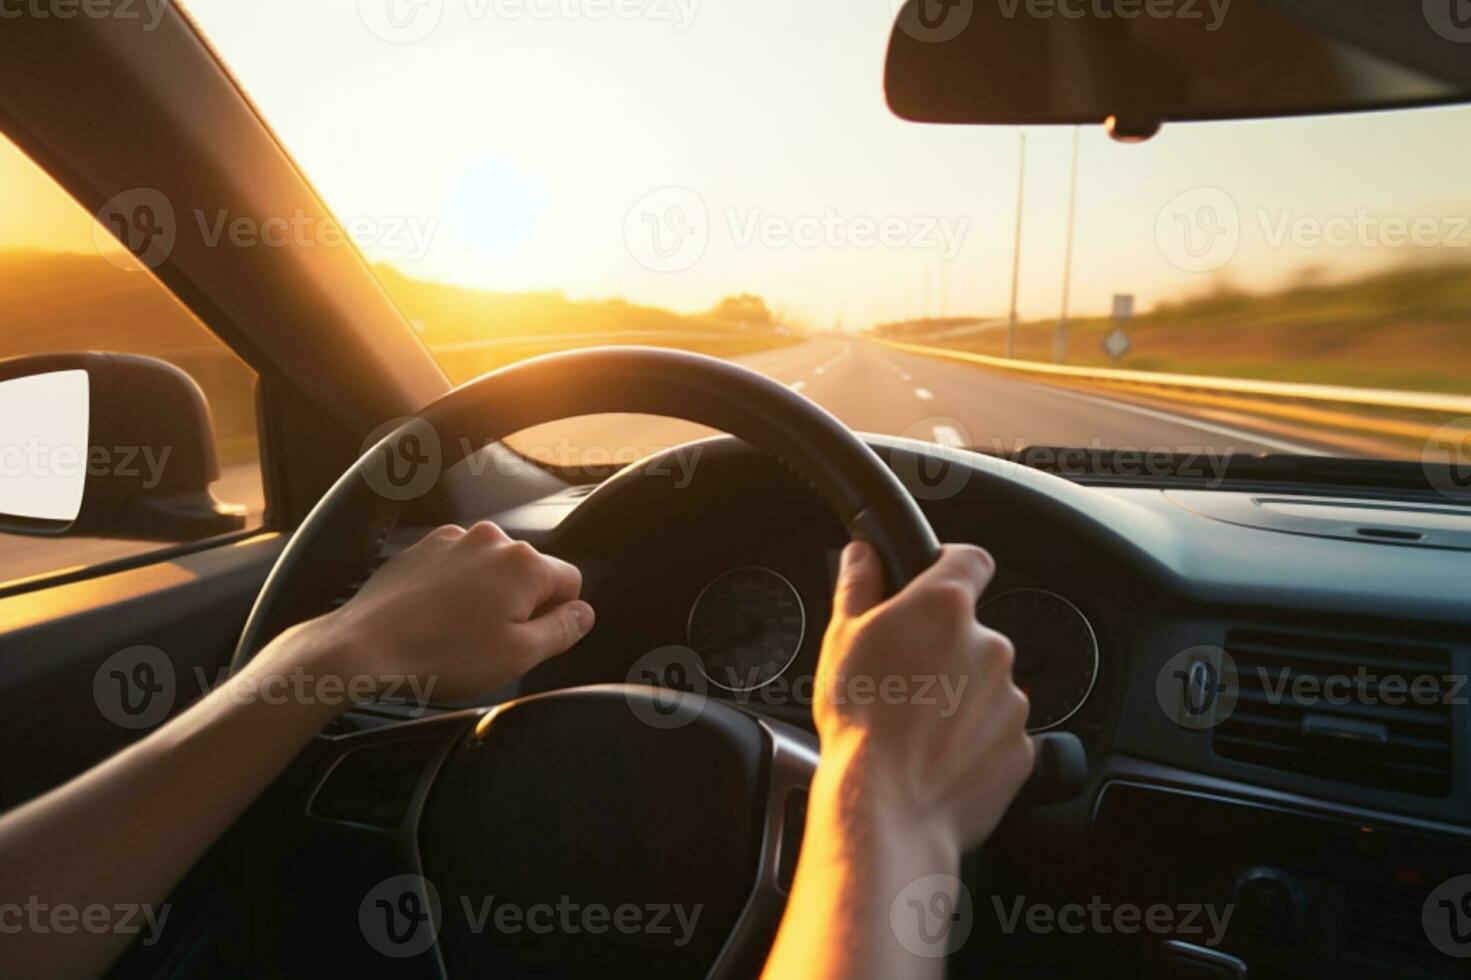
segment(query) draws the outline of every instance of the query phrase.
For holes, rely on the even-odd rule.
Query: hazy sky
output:
[[[190,9],[339,218],[359,222],[366,252],[418,276],[505,290],[558,289],[577,297],[620,296],[686,310],[705,308],[727,292],[753,291],[807,324],[860,326],[926,311],[992,315],[1005,314],[1010,286],[1018,140],[1015,129],[929,127],[901,122],[883,104],[881,69],[894,0],[603,0],[629,16],[590,17],[584,0],[417,0],[440,15],[432,32],[411,44],[383,40],[388,2],[412,15],[414,0],[187,0]],[[1306,265],[1347,272],[1432,255],[1471,259],[1471,232],[1455,226],[1471,208],[1471,110],[1457,109],[1298,121],[1174,126],[1143,147],[1115,145],[1098,129],[1083,131],[1073,292],[1075,313],[1104,312],[1114,292],[1136,292],[1141,307],[1224,280],[1249,288],[1271,287]],[[1020,304],[1026,317],[1054,316],[1059,304],[1071,130],[1030,129]],[[1273,240],[1283,221],[1319,222],[1366,216],[1435,221],[1434,247],[1395,247],[1357,230],[1347,246]],[[1230,207],[1241,238],[1233,256],[1182,254],[1170,206],[1198,226]],[[650,235],[683,231],[706,243],[698,255],[649,252]],[[887,245],[869,240],[887,226]]]

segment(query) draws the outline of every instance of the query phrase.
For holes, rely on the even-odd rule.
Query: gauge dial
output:
[[[1007,591],[983,603],[978,614],[983,624],[1009,637],[1015,648],[1014,683],[1027,694],[1031,705],[1027,730],[1035,732],[1055,727],[1070,718],[1085,702],[1095,684],[1099,663],[1097,638],[1090,623],[1072,603],[1053,592],[1033,587]]]
[[[696,599],[688,618],[688,643],[699,656],[707,680],[718,687],[737,692],[752,691],[775,680],[790,666],[800,649],[805,632],[805,611],[796,588],[782,575],[766,567],[751,566],[729,570],[708,583]]]

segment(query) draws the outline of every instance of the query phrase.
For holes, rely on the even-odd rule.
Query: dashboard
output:
[[[1126,973],[1146,962],[1168,974],[1210,963],[1226,972],[1179,975],[1342,976],[1458,975],[1426,942],[1420,898],[1471,860],[1471,789],[1465,697],[1451,697],[1454,681],[1471,673],[1471,552],[1440,532],[1425,546],[1406,532],[1389,539],[1355,531],[1359,510],[1402,531],[1432,509],[1436,528],[1471,526],[1471,514],[1428,501],[1332,500],[1265,490],[1087,485],[980,456],[950,455],[968,474],[953,494],[921,503],[942,540],[978,543],[997,557],[998,573],[978,607],[979,619],[1009,636],[1017,649],[1016,678],[1032,700],[1031,730],[1074,732],[1087,748],[1090,785],[1078,798],[1007,820],[999,833],[1009,846],[986,849],[969,872],[989,890],[1064,901],[1099,894],[1143,900],[1214,901],[1246,910],[1218,950],[1188,936],[1130,938],[1128,948],[1108,950]],[[579,648],[532,671],[517,694],[604,682],[652,683],[698,691],[810,729],[813,680],[845,532],[797,479],[733,439],[706,443],[694,481],[676,486],[655,459],[592,488],[572,488],[492,517],[511,533],[578,564],[599,623]],[[1403,709],[1272,700],[1251,679],[1397,667],[1444,681],[1439,701]],[[1203,665],[1232,672],[1240,691],[1232,710],[1201,726],[1187,723],[1183,706]],[[1068,942],[998,934],[982,945],[993,967],[1011,950],[1019,967],[1044,962]],[[870,444],[900,473],[895,456],[926,452],[922,445],[870,437]],[[1332,514],[1332,524],[1284,523],[1284,513]],[[1262,520],[1254,517],[1257,500],[1272,503]]]

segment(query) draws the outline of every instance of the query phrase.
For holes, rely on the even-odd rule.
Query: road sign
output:
[[[1102,343],[1103,348],[1110,358],[1116,361],[1126,356],[1131,351],[1132,343],[1128,335],[1122,327],[1117,327],[1105,337]]]
[[[1132,319],[1134,311],[1135,298],[1134,294],[1114,294],[1112,316],[1115,321],[1124,321]]]

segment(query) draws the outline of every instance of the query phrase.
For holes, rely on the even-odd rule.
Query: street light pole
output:
[[[1017,304],[1018,298],[1020,252],[1021,245],[1026,157],[1026,133],[1019,130],[1019,165],[1011,294],[1006,350],[1006,358],[1013,358],[1015,354],[1015,345],[1018,316]]]
[[[1062,307],[1055,340],[1054,358],[1057,363],[1063,363],[1066,357],[1067,341],[1067,332],[1069,320],[1070,288],[1077,192],[1080,131],[1080,127],[1074,127],[1073,137],[1070,186],[1062,290]]]

